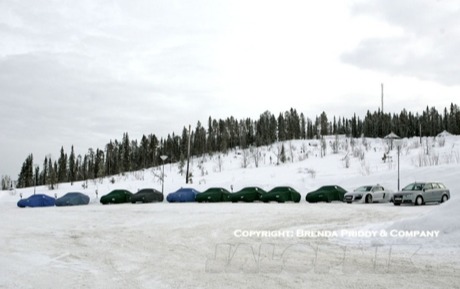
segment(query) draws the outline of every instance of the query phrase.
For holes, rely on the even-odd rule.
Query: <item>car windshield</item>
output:
[[[424,185],[425,184],[419,183],[413,183],[411,184],[410,184],[403,188],[402,191],[419,191],[423,189]]]
[[[372,186],[364,186],[360,187],[356,189],[355,188],[355,192],[369,192],[372,188]]]

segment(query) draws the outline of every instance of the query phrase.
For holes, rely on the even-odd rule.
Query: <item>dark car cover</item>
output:
[[[140,190],[130,198],[132,203],[140,202],[144,203],[159,202],[163,202],[164,198],[162,192],[152,188],[146,188]]]
[[[281,187],[276,187],[269,191],[265,194],[261,195],[261,201],[266,202],[274,201],[279,202],[284,202],[288,201],[297,202],[295,203],[300,202],[301,197],[300,193],[295,190],[294,188],[287,186],[279,186]]]
[[[58,206],[70,206],[81,205],[85,205],[89,204],[90,198],[86,195],[82,193],[76,192],[70,192],[61,197],[57,199],[56,200],[55,205]]]

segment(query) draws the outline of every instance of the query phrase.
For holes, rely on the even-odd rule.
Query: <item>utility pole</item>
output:
[[[420,144],[422,144],[422,134],[421,123],[419,123],[419,132],[420,140]]]
[[[381,110],[383,116],[384,108],[384,86],[382,82],[381,85]]]
[[[385,133],[384,116],[384,86],[382,82],[381,84],[381,120],[380,118],[381,126],[381,137],[384,137]]]
[[[162,195],[164,192],[164,175],[165,177],[164,172],[164,161],[169,157],[166,155],[161,155],[160,157],[162,161]]]
[[[186,178],[186,184],[190,183],[189,182],[189,170],[190,154],[190,150],[191,134],[191,125],[189,125],[189,131],[188,140],[187,157],[187,161]]]

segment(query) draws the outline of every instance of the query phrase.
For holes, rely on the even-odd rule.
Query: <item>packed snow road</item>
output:
[[[342,203],[320,204],[299,203],[205,204],[190,203],[186,204],[102,205],[96,203],[80,207],[20,209],[8,202],[0,204],[0,273],[0,288],[365,288],[460,288],[460,260],[458,243],[444,228],[411,226],[411,219],[435,216],[448,207],[449,203],[418,207],[408,206],[396,207],[391,204],[351,205]],[[429,233],[438,230],[438,237],[402,236],[415,230]],[[401,236],[380,236],[393,232]],[[458,208],[458,202],[450,207]]]

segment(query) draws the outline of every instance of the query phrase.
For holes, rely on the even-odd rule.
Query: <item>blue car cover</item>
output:
[[[22,208],[27,207],[41,207],[54,206],[55,204],[55,198],[49,196],[44,194],[36,194],[24,199],[22,199],[18,201],[17,205]]]
[[[192,188],[181,188],[175,192],[168,194],[167,199],[168,202],[195,202],[195,197],[199,192],[196,190]]]

